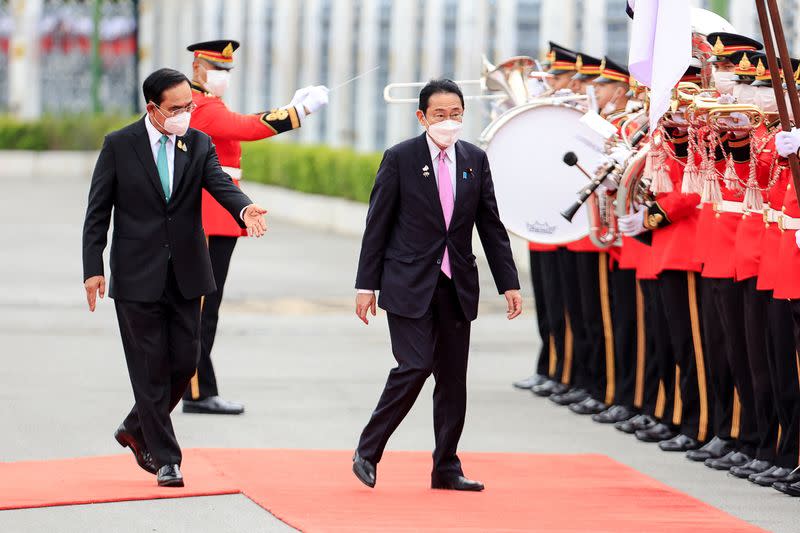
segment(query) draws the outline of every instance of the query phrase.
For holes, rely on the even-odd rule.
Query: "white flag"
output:
[[[692,48],[692,32],[689,0],[636,0],[635,5],[635,15],[633,21],[629,59],[629,71],[634,78],[651,89],[650,100],[650,131],[654,131],[659,120],[669,108],[672,90],[690,65]]]

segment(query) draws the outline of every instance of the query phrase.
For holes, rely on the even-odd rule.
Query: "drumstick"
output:
[[[349,79],[329,89],[329,93],[344,86],[349,84],[358,79],[367,75],[380,68],[380,65],[376,65],[376,66]]]

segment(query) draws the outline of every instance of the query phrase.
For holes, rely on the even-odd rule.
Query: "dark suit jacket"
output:
[[[107,136],[96,164],[90,188],[83,234],[83,254],[84,280],[97,275],[104,275],[103,252],[106,246],[108,229],[113,207],[114,224],[110,258],[111,275],[109,293],[112,298],[143,302],[156,302],[164,292],[170,257],[181,294],[188,300],[216,291],[206,240],[201,221],[201,192],[204,188],[240,222],[240,211],[252,201],[236,187],[229,176],[220,167],[216,152],[209,136],[193,128],[178,139],[187,150],[175,146],[173,189],[170,200],[166,202],[144,122],[146,117]]]
[[[385,151],[371,195],[358,269],[356,285],[358,289],[380,290],[379,305],[388,312],[411,318],[420,318],[428,310],[438,280],[444,249],[448,247],[453,279],[462,309],[468,321],[477,317],[479,291],[478,271],[472,249],[473,227],[477,227],[498,290],[501,294],[508,290],[519,289],[518,275],[512,256],[508,235],[499,218],[488,159],[484,151],[468,142],[458,141],[456,145],[456,189],[454,209],[450,227],[446,229],[428,145],[424,134],[403,142]],[[422,173],[425,166],[429,169],[427,178]]]

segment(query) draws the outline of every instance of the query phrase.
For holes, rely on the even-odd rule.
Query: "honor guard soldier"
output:
[[[242,178],[241,167],[241,142],[264,139],[300,127],[305,117],[328,103],[328,89],[322,86],[308,87],[297,91],[289,105],[270,111],[252,114],[242,114],[231,111],[222,99],[229,85],[230,72],[234,65],[234,53],[239,47],[239,42],[231,40],[218,40],[192,44],[186,48],[194,54],[192,83],[193,101],[196,106],[191,118],[191,127],[202,131],[210,136],[215,146],[223,170],[229,174],[238,187]],[[201,352],[196,374],[183,398],[183,411],[188,413],[239,414],[245,410],[243,405],[222,399],[219,394],[211,356],[216,334],[220,307],[231,258],[238,237],[245,235],[236,222],[207,192],[203,191],[202,214],[204,231],[207,237],[213,272],[217,288],[216,292],[206,296],[202,309],[201,326]]]

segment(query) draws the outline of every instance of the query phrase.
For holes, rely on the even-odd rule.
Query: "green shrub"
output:
[[[81,114],[64,116],[45,116],[35,121],[23,121],[9,117],[0,117],[0,150],[96,150],[100,148],[105,135],[135,120],[137,118],[112,115]]]
[[[362,154],[346,148],[336,149],[319,145],[297,145],[278,142],[272,141],[247,143],[243,145],[242,165],[244,178],[249,181],[279,186],[303,192],[340,197],[363,202],[367,202],[381,158],[379,153]]]

